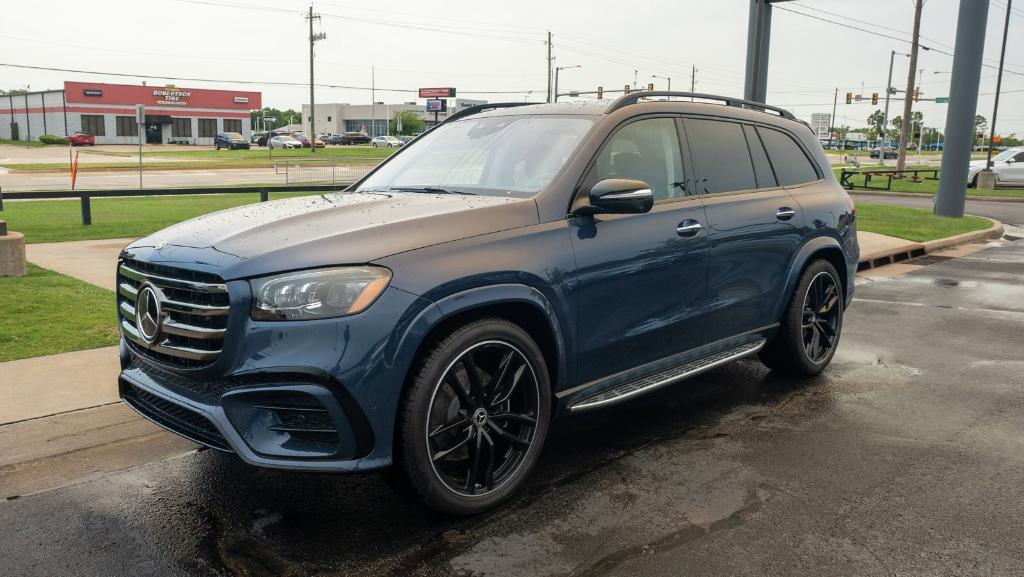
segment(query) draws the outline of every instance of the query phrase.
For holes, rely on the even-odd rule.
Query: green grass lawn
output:
[[[37,140],[27,141],[22,140],[18,140],[0,139],[0,144],[19,146],[30,147],[37,148],[35,147],[40,147],[51,146],[41,142]],[[61,146],[67,146],[66,145],[59,145]]]
[[[922,180],[914,182],[908,179],[893,180],[891,191],[933,195],[937,192],[939,181],[924,178],[931,175],[922,174]],[[1001,188],[994,190],[982,190],[974,188],[967,188],[967,196],[986,196],[1008,198],[1024,198],[1024,189],[1016,188]],[[872,186],[883,187],[883,193],[886,177],[873,177]],[[865,180],[863,176],[853,177],[852,182],[856,185],[861,186]],[[834,169],[836,179],[839,179],[841,169]],[[869,171],[871,167],[862,165],[862,171]],[[870,189],[857,188],[856,191],[870,192]]]
[[[874,232],[918,242],[923,242],[988,228],[992,225],[988,220],[970,216],[960,219],[937,216],[927,209],[857,202],[857,227],[858,231]]]
[[[0,277],[0,362],[72,351],[115,345],[118,341],[114,292],[29,264],[27,277]],[[60,306],[47,306],[46,303],[60,303]]]
[[[181,150],[143,151],[143,158],[157,159],[145,162],[145,169],[164,168],[184,168],[191,169],[272,166],[277,160],[328,161],[339,163],[377,163],[399,149],[355,146],[335,146],[319,149],[314,154],[308,149],[274,150],[271,157],[265,148],[255,148],[248,150],[219,150],[185,147]],[[125,146],[125,150],[106,150],[84,149],[84,154],[108,157],[111,161],[82,163],[79,167],[84,170],[111,168],[134,168],[138,166],[137,151]],[[7,168],[15,170],[64,171],[70,170],[67,163],[40,162],[36,163],[16,163],[2,164]],[[18,143],[33,146],[45,146],[37,143]],[[158,159],[181,159],[163,161]]]
[[[93,239],[142,237],[181,221],[214,211],[259,201],[258,193],[232,193],[221,195],[167,196],[159,197],[95,198],[91,200],[92,226],[81,225],[80,202],[76,200],[6,202],[0,217],[8,222],[9,229],[25,234],[27,243],[54,242]],[[272,194],[271,199],[301,196],[306,192]]]

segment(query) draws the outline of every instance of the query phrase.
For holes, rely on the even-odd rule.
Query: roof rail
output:
[[[522,106],[534,105],[539,103],[527,102],[505,102],[503,103],[493,103],[477,105],[472,106],[456,112],[450,116],[440,124],[442,124],[489,110]]]
[[[636,91],[618,98],[609,105],[605,112],[609,114],[624,107],[636,103],[639,99],[658,96],[675,97],[683,97],[695,99],[717,101],[722,102],[727,106],[774,112],[785,119],[796,120],[795,116],[787,110],[757,102],[730,97],[700,93],[669,91]]]

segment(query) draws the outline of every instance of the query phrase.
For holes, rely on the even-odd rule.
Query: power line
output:
[[[132,77],[159,80],[166,80],[244,85],[263,86],[309,87],[307,82],[236,80],[154,75],[85,70],[81,69],[63,68],[7,63],[0,62],[0,66],[13,68],[59,72],[88,74],[100,76]],[[529,94],[540,91],[535,89],[525,90],[494,91],[472,90],[460,90],[464,94]],[[315,83],[316,87],[325,88],[371,91],[374,87],[320,83]],[[407,88],[387,88],[375,87],[377,91],[408,93],[418,93],[418,89]]]
[[[868,34],[893,40],[903,43],[911,44],[910,40],[905,39],[875,31],[832,20],[812,14],[809,14],[781,6],[776,4],[773,8],[788,12],[853,30],[859,31]],[[921,45],[927,50],[952,57],[952,53],[937,47]],[[1024,76],[1024,72],[1018,72],[1004,68],[1004,72],[1017,75]],[[999,67],[989,64],[983,64],[986,68],[996,69]]]

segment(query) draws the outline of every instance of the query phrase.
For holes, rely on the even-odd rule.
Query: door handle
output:
[[[780,207],[776,212],[776,218],[780,220],[789,220],[795,216],[795,211],[788,207]]]
[[[695,220],[688,219],[680,222],[676,229],[677,234],[682,237],[692,237],[698,235],[703,226]]]

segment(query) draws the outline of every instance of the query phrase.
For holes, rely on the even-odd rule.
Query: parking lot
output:
[[[257,470],[216,451],[192,451],[113,473],[61,478],[61,469],[75,454],[8,465],[0,469],[0,484],[18,474],[24,489],[0,502],[0,556],[9,575],[685,575],[1007,575],[1024,574],[1024,492],[1019,481],[1024,465],[1024,360],[1019,349],[1024,322],[1024,241],[1002,241],[916,261],[911,272],[890,278],[885,268],[861,280],[834,363],[821,377],[804,382],[778,378],[753,360],[735,362],[696,379],[609,411],[560,420],[527,489],[515,501],[491,514],[463,520],[438,517],[393,491],[381,476],[349,477]],[[33,423],[4,427],[0,441],[15,447]],[[110,453],[141,452],[166,438],[160,433]]]

